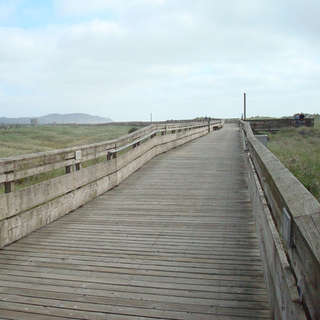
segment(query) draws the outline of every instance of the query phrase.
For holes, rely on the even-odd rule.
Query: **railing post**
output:
[[[78,151],[75,151],[73,159],[77,161],[79,161],[73,165],[69,165],[65,167],[65,173],[68,174],[75,171],[79,171],[81,168],[81,161],[80,163],[82,152],[81,154],[81,150],[76,150]]]
[[[9,172],[5,172],[6,177],[6,181],[4,181],[4,192],[7,193],[13,192],[14,190],[15,183],[14,178],[14,171],[7,171]]]
[[[75,169],[76,171],[80,171],[81,167],[81,162],[80,162],[82,157],[82,153],[81,150],[79,150],[75,152],[75,160],[78,161],[80,161],[75,164]]]
[[[72,171],[73,165],[69,165],[65,167],[65,173],[68,174],[72,172],[73,170]]]
[[[4,182],[4,189],[5,193],[9,193],[14,191],[14,181],[10,181],[8,182]]]

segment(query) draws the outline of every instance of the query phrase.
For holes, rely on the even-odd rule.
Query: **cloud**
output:
[[[149,119],[150,112],[154,113],[154,119],[184,118],[207,114],[224,117],[241,116],[242,92],[248,91],[248,114],[282,115],[300,111],[302,103],[308,107],[309,112],[317,112],[317,108],[320,64],[318,58],[319,41],[315,32],[318,20],[312,20],[320,6],[310,7],[306,6],[308,14],[300,12],[301,4],[295,1],[288,7],[289,2],[261,1],[236,1],[220,2],[205,0],[192,1],[136,0],[129,1],[119,0],[64,1],[56,0],[55,7],[63,22],[40,28],[0,27],[0,36],[2,44],[0,48],[0,103],[6,107],[7,115],[39,115],[51,112],[89,112],[111,117],[117,120]],[[74,16],[81,17],[73,21]]]
[[[55,0],[54,3],[56,9],[60,14],[72,16],[78,15],[85,16],[89,14],[96,13],[101,13],[101,11],[114,11],[121,12],[129,10],[134,8],[147,6],[155,7],[162,6],[166,4],[167,0],[93,0],[89,1],[85,0]]]
[[[9,21],[16,12],[21,1],[19,0],[11,0],[10,2],[6,2],[4,3],[0,2],[0,23],[6,22]]]

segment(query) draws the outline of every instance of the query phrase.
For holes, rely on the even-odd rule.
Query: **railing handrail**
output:
[[[291,267],[294,272],[297,279],[297,284],[306,305],[312,315],[312,319],[317,319],[320,314],[320,297],[319,293],[320,281],[320,204],[315,198],[302,184],[280,161],[277,157],[254,136],[251,126],[248,122],[240,121],[246,135],[249,150],[259,178],[279,233],[283,240],[283,244],[289,259]],[[284,228],[285,224],[284,217],[288,213],[291,229],[288,236]]]
[[[86,150],[83,146],[70,148],[62,151],[46,154],[42,157],[38,154],[29,156],[30,161],[18,160],[6,162],[0,174],[0,181],[3,185],[4,193],[0,193],[0,248],[55,220],[65,214],[75,209],[116,186],[138,169],[157,155],[207,134],[213,129],[217,129],[223,126],[208,122],[189,123],[156,124],[146,127],[120,138],[91,146]],[[128,148],[125,152],[114,153],[121,149]],[[166,134],[155,134],[155,132],[164,132],[166,129]],[[193,130],[181,130],[188,127]],[[9,173],[3,170],[10,168]],[[146,139],[142,144],[140,139]],[[113,149],[113,153],[107,152]]]
[[[131,133],[118,138],[101,142],[90,144],[43,152],[21,155],[8,158],[4,158],[0,159],[0,183],[14,181],[38,174],[69,166],[76,165],[82,162],[87,161],[118,152],[149,138],[153,135],[161,132],[178,130],[182,130],[188,128],[194,128],[207,126],[209,122],[193,122],[186,123],[182,122],[174,123],[166,123],[168,122],[153,124],[139,129]],[[220,121],[216,120],[210,124],[220,123]]]
[[[151,130],[158,127],[160,123],[150,125],[139,129],[129,134],[118,137],[119,138],[104,141],[85,145],[74,146],[60,149],[30,153],[26,154],[0,158],[0,174],[1,172],[1,167],[9,162],[15,162],[27,159],[34,159],[45,156],[54,155],[76,151],[76,150],[92,148],[112,144],[117,144],[124,140],[136,135],[147,130]],[[163,122],[162,127],[166,128],[170,128],[180,122],[174,123],[167,122]],[[194,122],[195,124],[198,123],[208,123],[206,122]],[[220,120],[215,120],[216,123],[220,122]],[[176,127],[177,129],[180,127]]]
[[[277,165],[280,170],[285,172],[287,178],[290,178],[290,182],[287,183],[289,185],[297,190],[297,194],[308,196],[307,200],[313,202],[312,206],[314,210],[311,214],[318,213],[320,214],[320,204],[315,198],[303,185],[281,162],[276,156],[255,137],[252,130],[250,125],[246,122],[241,121],[244,125],[247,135],[248,140],[256,146],[258,146],[258,150],[255,151],[259,152],[259,149],[268,154],[268,156],[277,162]],[[305,210],[303,215],[302,212],[296,213],[292,207],[291,202],[296,202],[296,198],[292,199],[292,198],[286,199],[287,193],[281,196],[288,206],[287,208],[293,219],[294,218],[298,218],[304,216],[309,216],[311,212]],[[271,169],[269,172],[274,179],[275,184],[278,185],[278,190],[280,194],[283,188],[284,190],[284,186],[277,183],[278,177]],[[315,256],[320,265],[320,247],[315,252]],[[311,248],[315,245],[311,244]],[[292,188],[290,192],[293,192]],[[320,230],[319,233],[320,236]]]
[[[201,125],[199,123],[194,125],[189,126],[177,127],[172,127],[161,129],[159,129],[152,131],[149,133],[133,141],[118,148],[113,149],[109,150],[109,153],[114,153],[119,152],[128,148],[151,137],[156,134],[160,133],[164,133],[168,131],[183,130],[191,129],[194,128],[207,127],[208,125],[207,123],[203,124],[202,122]],[[217,121],[213,123],[220,123],[220,121]]]

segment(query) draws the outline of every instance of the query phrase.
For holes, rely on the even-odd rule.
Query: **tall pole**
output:
[[[152,113],[150,113],[150,121],[152,124]]]
[[[244,120],[246,120],[246,93],[244,93]]]

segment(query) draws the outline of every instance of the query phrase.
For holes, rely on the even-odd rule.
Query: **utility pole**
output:
[[[150,113],[150,121],[152,124],[152,113]]]
[[[246,93],[244,93],[244,114],[243,117],[244,115],[244,120],[246,120]]]

